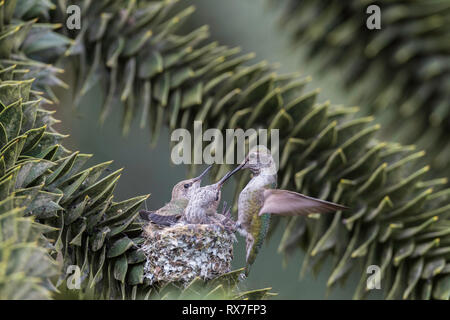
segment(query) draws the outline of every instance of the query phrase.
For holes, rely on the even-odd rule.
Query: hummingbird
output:
[[[248,275],[250,267],[254,262],[267,234],[270,222],[271,213],[284,216],[307,215],[314,213],[323,213],[347,209],[347,207],[330,202],[306,196],[296,192],[286,190],[276,189],[277,183],[277,176],[275,162],[269,150],[263,146],[257,146],[257,148],[251,150],[244,160],[235,170],[248,169],[252,172],[253,176],[249,182],[240,193],[238,199],[238,218],[236,224],[236,229],[242,236],[246,238],[246,261],[245,276]]]
[[[169,226],[178,220],[184,212],[188,204],[194,190],[200,189],[201,180],[207,173],[211,169],[212,165],[210,165],[198,176],[194,178],[178,182],[173,188],[170,202],[165,205],[161,208],[155,211],[142,210],[139,212],[140,216],[143,220],[151,222],[159,226]]]
[[[184,214],[180,220],[181,223],[190,224],[216,224],[224,226],[226,230],[234,232],[235,223],[231,220],[230,213],[230,207],[227,211],[225,204],[224,207],[223,214],[217,214],[217,211],[221,197],[221,189],[224,183],[235,173],[241,169],[238,167],[231,171],[230,171],[216,183],[194,190]],[[232,227],[230,224],[231,221]]]

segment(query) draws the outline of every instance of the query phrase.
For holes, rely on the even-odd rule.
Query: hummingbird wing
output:
[[[151,212],[146,210],[140,210],[139,213],[140,217],[145,221],[149,221],[149,214],[153,212]]]
[[[148,221],[160,226],[170,226],[176,223],[180,217],[182,215],[163,215],[157,214],[154,212],[143,210],[142,209],[139,213],[142,219],[146,221]]]
[[[264,203],[259,212],[259,215],[266,213],[276,214],[285,216],[306,215],[314,213],[324,213],[328,212],[349,209],[347,207],[330,202],[306,196],[302,194],[287,190],[273,189],[266,189],[264,192]]]

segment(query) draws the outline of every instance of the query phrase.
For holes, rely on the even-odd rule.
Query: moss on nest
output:
[[[156,282],[176,282],[187,283],[191,281],[197,276],[205,280],[209,280],[231,271],[231,262],[233,258],[233,242],[236,241],[234,234],[227,232],[221,226],[205,224],[191,224],[183,225],[179,224],[161,229],[149,224],[144,229],[144,233],[145,241],[141,248],[146,256],[146,261],[144,267],[144,277],[152,284]]]

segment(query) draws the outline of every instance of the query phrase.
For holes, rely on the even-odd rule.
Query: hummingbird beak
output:
[[[238,167],[237,166],[235,170],[237,171],[241,169],[245,168],[246,165],[249,161],[249,156],[247,156],[247,158],[246,156],[244,160]]]
[[[193,179],[193,182],[201,181],[201,180],[207,173],[212,167],[214,165],[211,165],[209,166],[197,177]]]
[[[221,179],[217,182],[217,186],[219,190],[225,182],[234,174],[241,169],[245,165],[246,161],[244,161],[244,162],[231,171],[230,171]]]

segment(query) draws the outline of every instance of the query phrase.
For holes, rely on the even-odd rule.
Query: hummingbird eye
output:
[[[190,184],[184,184],[184,188],[187,189],[190,187]]]

